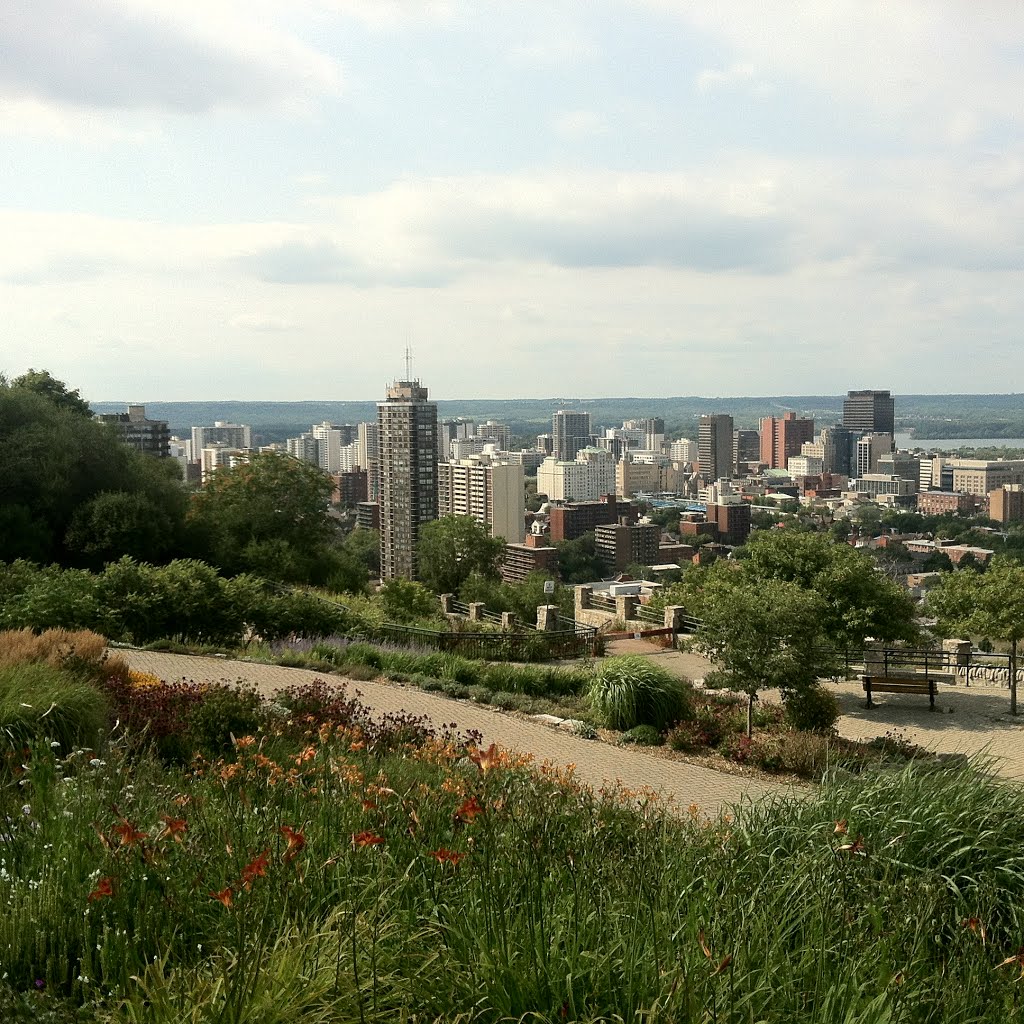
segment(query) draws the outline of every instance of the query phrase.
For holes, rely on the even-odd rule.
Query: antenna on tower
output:
[[[411,366],[412,364],[411,347],[407,344],[405,353],[406,373],[406,380],[412,382],[412,376]]]

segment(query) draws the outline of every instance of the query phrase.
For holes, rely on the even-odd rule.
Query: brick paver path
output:
[[[435,723],[455,723],[461,730],[474,729],[482,733],[485,742],[534,755],[538,762],[549,761],[561,765],[574,764],[577,778],[596,788],[617,781],[632,791],[648,787],[670,798],[683,810],[696,803],[710,817],[730,805],[788,792],[791,787],[662,758],[634,748],[620,748],[607,743],[585,740],[554,728],[479,705],[456,701],[412,687],[361,681],[348,683],[350,691],[358,690],[366,704],[378,712],[406,711],[427,716]],[[275,690],[320,678],[341,685],[344,679],[310,671],[251,662],[132,650],[117,650],[132,668],[151,673],[166,681],[231,682],[247,681],[269,696]]]

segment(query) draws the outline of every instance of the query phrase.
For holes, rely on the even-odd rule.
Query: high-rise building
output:
[[[144,405],[129,405],[125,414],[103,414],[94,418],[113,427],[122,443],[143,453],[163,458],[170,457],[170,430],[167,422],[147,419]]]
[[[855,443],[857,434],[846,426],[838,425],[822,429],[820,441],[823,446],[823,472],[848,476],[855,475]]]
[[[312,432],[304,432],[300,436],[287,439],[286,444],[288,454],[303,461],[316,465],[320,465],[320,459],[319,455],[320,443]]]
[[[523,543],[525,536],[525,493],[523,468],[521,464],[491,463],[487,458],[475,457],[457,461],[438,463],[438,516],[470,516],[482,525],[486,526],[493,537],[501,537],[508,543]]]
[[[195,426],[191,427],[193,458],[198,461],[200,452],[205,448],[220,444],[236,450],[252,449],[252,431],[249,425],[239,424],[222,421],[215,421],[213,426]]]
[[[673,440],[670,444],[669,451],[670,457],[674,462],[683,463],[692,463],[696,455],[696,446],[694,442],[687,438]]]
[[[589,413],[570,410],[559,410],[554,413],[552,419],[552,454],[558,462],[572,462],[580,450],[589,446],[591,442],[591,418]]]
[[[701,415],[698,430],[698,473],[705,482],[713,482],[723,477],[728,478],[732,477],[733,463],[734,423],[731,415],[721,414]]]
[[[895,427],[894,400],[889,391],[859,390],[848,391],[848,395],[843,404],[843,426],[860,433],[887,433],[892,437]]]
[[[537,470],[537,491],[553,501],[593,501],[615,491],[615,461],[610,453],[596,448],[583,448],[573,461],[561,462],[552,457],[545,459]]]
[[[357,428],[357,454],[356,465],[367,470],[367,485],[368,497],[370,501],[378,501],[379,492],[378,424],[374,422],[360,422]]]
[[[388,388],[386,401],[378,403],[378,434],[381,578],[385,580],[401,577],[412,579],[416,577],[418,543],[420,526],[437,518],[437,457],[438,447],[437,405],[428,401],[428,390],[417,381],[402,380]]]
[[[342,447],[350,442],[345,440],[346,434],[337,425],[326,421],[312,426],[311,433],[318,443],[317,450],[320,468],[329,473],[336,474],[342,472],[341,451]],[[345,467],[346,471],[352,467]]]
[[[734,454],[733,463],[734,471],[738,473],[745,472],[751,463],[757,464],[761,461],[760,446],[760,431],[751,429],[735,429],[734,434]]]
[[[785,412],[783,417],[767,417],[762,419],[760,425],[760,460],[770,468],[786,468],[790,457],[800,455],[802,443],[813,441],[814,431],[814,419],[797,418],[795,411]]]
[[[892,435],[887,433],[865,433],[855,441],[855,457],[851,464],[851,476],[859,477],[869,474],[877,474],[880,457],[892,451]]]

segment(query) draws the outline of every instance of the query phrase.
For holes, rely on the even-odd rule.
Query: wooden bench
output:
[[[866,707],[871,708],[875,706],[872,700],[872,692],[928,694],[930,702],[930,710],[934,711],[937,686],[935,678],[930,676],[923,676],[863,675],[863,687],[866,693]]]

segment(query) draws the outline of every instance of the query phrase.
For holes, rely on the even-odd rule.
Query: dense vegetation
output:
[[[829,1024],[998,1024],[1019,1018],[1024,886],[1024,794],[965,764],[862,776],[834,775],[813,795],[744,807],[716,821],[613,788],[595,795],[562,770],[541,769],[454,731],[438,735],[424,722],[401,715],[374,721],[357,699],[319,684],[264,700],[222,688],[191,693],[98,661],[83,647],[76,653],[26,649],[21,666],[94,685],[122,722],[110,737],[50,734],[45,716],[0,768],[0,969],[0,1012],[5,1020],[132,1024],[418,1021],[820,1021]],[[181,741],[161,760],[149,741],[166,725]]]

